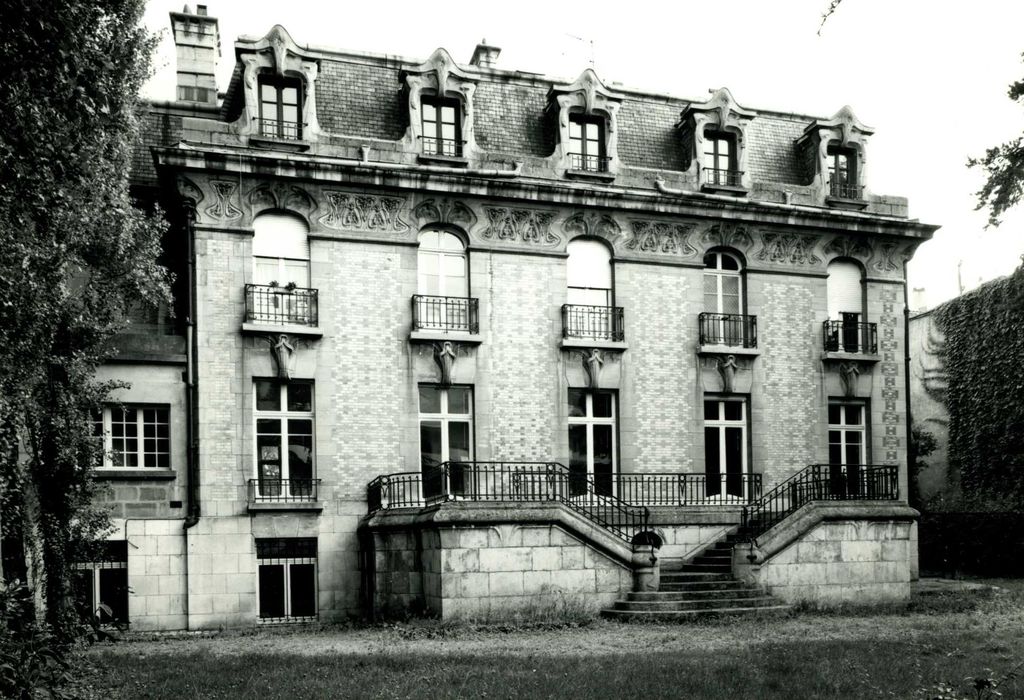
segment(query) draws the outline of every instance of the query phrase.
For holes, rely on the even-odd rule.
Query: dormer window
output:
[[[737,167],[737,154],[735,144],[735,136],[725,132],[709,129],[705,131],[702,165],[705,175],[705,183],[714,186],[730,186],[737,187],[741,186],[741,174]]]
[[[302,139],[302,125],[300,117],[302,110],[302,96],[301,81],[297,78],[273,76],[260,76],[259,85],[259,135],[266,137],[293,140]]]
[[[857,161],[856,152],[852,149],[829,146],[827,153],[827,157],[829,176],[829,190],[831,196],[846,199],[860,199],[860,188],[858,184],[856,169]]]
[[[604,120],[600,117],[571,114],[569,118],[569,144],[568,153],[570,170],[593,172],[608,172],[608,159],[605,152]]]
[[[422,96],[422,154],[429,156],[462,157],[463,153],[461,133],[461,106],[459,100],[429,96]]]

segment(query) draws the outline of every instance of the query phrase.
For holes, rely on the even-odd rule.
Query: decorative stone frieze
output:
[[[414,207],[412,214],[417,223],[417,228],[421,229],[428,225],[447,224],[456,226],[468,233],[476,223],[477,217],[471,208],[461,201],[445,199],[426,199]]]
[[[237,184],[231,181],[221,181],[215,180],[210,183],[216,200],[204,210],[207,215],[216,220],[225,221],[233,221],[242,218],[242,212],[238,205],[238,201],[236,196]]]
[[[621,233],[621,228],[612,216],[602,213],[590,211],[581,211],[571,215],[563,222],[562,229],[569,238],[581,236],[593,236],[603,238],[613,242]]]
[[[521,242],[542,247],[555,247],[562,239],[549,228],[556,215],[555,212],[538,210],[503,207],[483,207],[488,219],[479,232],[480,238],[493,241]]]
[[[688,170],[705,189],[750,189],[751,179],[747,169],[747,151],[745,147],[746,133],[749,124],[757,115],[756,111],[740,107],[726,87],[714,91],[706,102],[688,105],[682,112],[676,126],[682,142]],[[701,157],[705,149],[706,134],[709,129],[730,136],[733,141],[735,170],[739,172],[739,183],[735,188],[713,182],[701,166]]]
[[[761,247],[755,256],[756,260],[797,265],[817,265],[822,262],[820,258],[814,254],[814,246],[818,240],[816,236],[808,234],[788,233],[761,232]]]
[[[866,263],[872,257],[872,248],[868,241],[862,238],[851,236],[835,236],[824,246],[823,251],[827,261],[834,257],[854,258]]]
[[[614,178],[620,168],[617,153],[617,137],[618,133],[617,114],[624,97],[606,87],[593,69],[587,68],[572,84],[553,84],[549,91],[549,102],[548,109],[554,111],[557,116],[557,124],[559,137],[553,157],[555,168],[578,174],[585,174],[571,168],[569,156],[570,134],[570,114],[580,114],[603,119],[604,154],[608,160],[606,171],[589,174]]]
[[[701,240],[704,245],[705,249],[716,247],[732,248],[746,255],[753,247],[753,238],[745,226],[727,222],[712,225],[701,234]]]
[[[327,228],[335,230],[358,231],[397,234],[409,232],[409,225],[401,219],[400,213],[405,203],[405,197],[397,197],[369,195],[335,191],[324,192],[329,213],[320,218],[320,223]]]
[[[625,249],[646,253],[657,253],[690,257],[696,256],[698,251],[689,241],[691,234],[697,226],[693,224],[678,224],[656,221],[633,220],[629,222],[632,236],[625,243]]]
[[[252,45],[238,44],[238,58],[243,68],[242,88],[244,92],[244,104],[240,115],[232,125],[234,132],[246,143],[259,136],[259,74],[267,74],[300,78],[302,88],[301,107],[301,142],[312,143],[317,141],[321,132],[316,113],[316,82],[319,70],[319,59],[314,53],[298,46],[283,26],[275,25],[267,35]]]
[[[285,210],[303,214],[308,220],[312,220],[317,204],[313,197],[301,187],[280,181],[260,183],[250,190],[247,197],[250,207],[250,214],[254,217],[264,210],[270,209]]]

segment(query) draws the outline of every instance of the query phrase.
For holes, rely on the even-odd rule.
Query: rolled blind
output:
[[[260,257],[309,260],[308,228],[300,217],[284,213],[263,213],[254,218],[253,257]]]
[[[842,261],[831,262],[828,268],[827,291],[829,319],[841,319],[841,313],[863,313],[863,305],[862,278],[861,269],[854,263]]]

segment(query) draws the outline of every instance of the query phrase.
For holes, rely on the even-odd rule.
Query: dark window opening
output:
[[[457,98],[442,98],[434,96],[426,96],[421,98],[422,110],[422,135],[424,155],[454,157],[461,157],[463,152],[461,134],[461,104]]]
[[[741,174],[738,170],[738,162],[735,136],[729,133],[707,129],[705,133],[702,163],[706,184],[714,185],[741,186]]]
[[[597,172],[608,172],[608,159],[605,151],[604,118],[577,114],[569,116],[569,145],[568,152],[570,169],[575,170]]]
[[[856,152],[851,149],[830,146],[827,151],[828,157],[829,183],[830,194],[835,197],[850,199],[860,199],[860,189],[858,185]]]
[[[318,614],[317,591],[317,540],[313,538],[256,539],[259,594],[259,618],[261,622],[279,622],[314,620]]]

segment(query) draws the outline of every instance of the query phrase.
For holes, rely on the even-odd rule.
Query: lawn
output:
[[[1024,591],[1010,591],[989,595],[966,593],[934,595],[905,607],[827,613],[807,611],[765,619],[731,619],[671,625],[622,624],[597,621],[581,627],[477,626],[420,622],[347,628],[281,629],[174,638],[138,638],[88,650],[83,656],[96,669],[89,683],[104,698],[498,698],[786,698],[933,698],[941,681],[966,690],[965,677],[1003,675],[1024,660]],[[1024,680],[1010,678],[1001,685],[1002,698],[1024,698]]]

